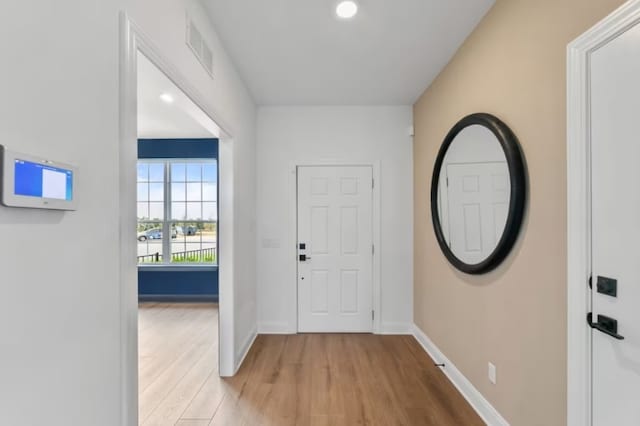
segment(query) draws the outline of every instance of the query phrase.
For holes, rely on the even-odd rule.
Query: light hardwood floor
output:
[[[218,376],[218,313],[216,304],[178,304],[140,303],[139,308],[139,421],[141,425],[173,425],[183,418],[212,418],[216,408],[222,398],[207,392],[213,387],[222,389],[222,384]],[[202,405],[202,398],[212,396],[206,403]]]
[[[229,379],[219,379],[217,371],[217,305],[207,304],[140,304],[140,423],[144,425],[176,425],[187,426],[226,425],[395,425],[471,426],[484,424],[411,336],[387,336],[356,334],[311,334],[258,336],[238,375]]]

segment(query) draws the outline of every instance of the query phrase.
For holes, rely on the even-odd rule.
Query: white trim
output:
[[[630,0],[567,46],[567,264],[568,296],[567,318],[567,425],[572,426],[591,425],[591,331],[586,324],[586,316],[591,308],[590,292],[587,284],[591,269],[591,259],[590,244],[591,239],[590,160],[590,107],[589,76],[590,54],[640,21],[640,0]]]
[[[374,310],[373,333],[377,334],[381,332],[382,316],[382,303],[381,274],[381,254],[384,249],[381,242],[381,211],[382,207],[381,196],[382,181],[381,176],[381,165],[379,160],[372,162],[374,184],[372,206],[373,204],[373,243],[375,248],[373,259],[373,308]]]
[[[258,325],[258,334],[283,334],[285,335],[290,334],[296,334],[297,332],[296,328],[291,328],[290,324],[286,322],[259,322]]]
[[[205,271],[210,272],[218,270],[218,265],[196,264],[185,265],[173,264],[138,264],[138,270],[148,272],[173,272],[178,271],[182,272],[189,271]]]
[[[152,294],[148,295],[138,295],[138,302],[147,302],[190,303],[218,303],[219,299],[217,295],[197,295],[163,294]]]
[[[234,289],[235,275],[235,241],[234,237],[235,221],[235,188],[234,169],[235,145],[230,138],[225,140],[221,139],[218,145],[219,194],[218,201],[219,211],[218,244],[219,318],[219,374],[223,377],[233,376],[238,366],[233,364],[235,351],[235,293]]]
[[[152,62],[221,128],[219,151],[219,169],[221,178],[220,199],[228,198],[220,210],[220,245],[224,244],[224,252],[219,260],[219,297],[221,302],[219,309],[219,371],[221,376],[232,376],[237,368],[234,357],[234,322],[233,273],[234,262],[233,219],[234,214],[233,193],[233,157],[232,130],[222,119],[217,110],[207,102],[205,97],[161,54],[160,50],[123,11],[120,15],[120,65],[119,69],[120,85],[119,91],[120,99],[119,112],[120,123],[119,166],[119,247],[119,274],[121,334],[120,338],[121,404],[121,425],[138,425],[138,366],[137,269],[135,239],[130,238],[136,227],[135,193],[131,191],[131,182],[136,182],[137,142],[137,52],[141,52]]]
[[[254,327],[245,340],[237,357],[236,358],[235,366],[233,376],[237,373],[249,352],[258,335],[257,328]]]
[[[136,72],[137,52],[135,32],[127,16],[123,12],[120,16],[120,70],[119,117],[120,121],[119,170],[120,207],[119,234],[120,257],[119,262],[120,310],[121,332],[120,338],[121,410],[121,425],[132,426],[138,424],[138,363],[137,348],[138,344],[137,309],[137,265],[134,266],[136,254],[131,237],[131,231],[136,229],[135,221],[134,200],[122,200],[123,196],[129,192],[125,190],[137,179],[133,171],[134,164],[137,160],[136,142],[137,138],[137,80]]]
[[[290,255],[292,259],[296,259],[297,253],[297,168],[308,166],[365,166],[372,167],[372,174],[374,181],[372,204],[373,243],[375,248],[373,257],[372,284],[373,299],[372,306],[375,313],[372,328],[373,334],[380,334],[381,326],[381,256],[382,249],[380,236],[381,232],[381,190],[380,161],[355,161],[333,160],[300,160],[289,163],[289,210],[290,214],[289,221],[289,238],[291,250]],[[295,295],[295,312],[290,321],[289,329],[298,330],[298,308],[297,295],[298,289],[297,262],[292,262],[290,274],[293,291]]]
[[[483,420],[487,425],[494,426],[509,426],[509,424],[489,402],[456,367],[439,349],[417,325],[413,324],[412,329],[412,334],[435,363],[443,363],[446,365],[441,369],[445,375]]]
[[[376,334],[387,335],[413,335],[413,324],[409,323],[399,322],[381,322],[380,328]]]

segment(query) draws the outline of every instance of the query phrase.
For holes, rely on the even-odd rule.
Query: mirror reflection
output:
[[[471,125],[460,131],[447,149],[442,165],[438,182],[438,212],[444,238],[453,254],[462,262],[473,265],[481,263],[493,253],[504,232],[509,210],[511,184],[506,156],[500,142],[491,130],[481,125]]]

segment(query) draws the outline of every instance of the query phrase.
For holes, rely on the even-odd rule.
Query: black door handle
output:
[[[595,329],[614,338],[618,340],[623,340],[625,338],[617,333],[617,320],[603,315],[598,315],[598,320],[595,324],[592,320],[592,313],[587,313],[587,322],[590,327]]]

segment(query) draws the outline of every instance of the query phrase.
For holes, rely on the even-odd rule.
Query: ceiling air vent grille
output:
[[[187,16],[187,30],[186,32],[187,44],[191,49],[208,74],[213,78],[213,56],[211,48],[206,43],[203,38],[201,33],[192,20]]]

